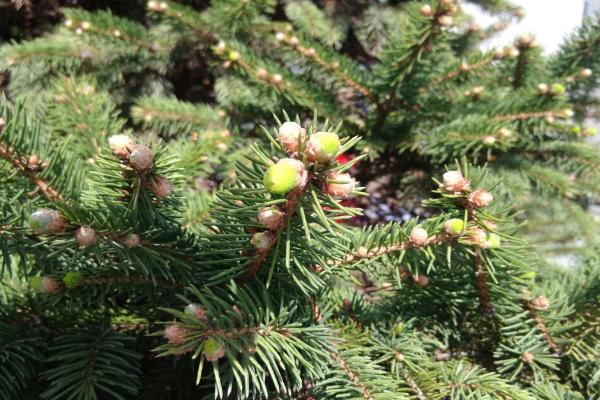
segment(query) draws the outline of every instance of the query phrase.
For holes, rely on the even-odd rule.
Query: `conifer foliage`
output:
[[[520,10],[505,1],[473,1],[502,21],[488,28],[477,28],[456,1],[340,2],[222,0],[202,8],[175,1],[150,1],[127,18],[108,10],[63,9],[63,25],[38,38],[0,45],[0,66],[9,79],[0,104],[0,400],[209,399],[522,399],[527,400],[600,399],[600,264],[594,246],[596,225],[585,208],[598,194],[599,153],[585,138],[596,132],[584,122],[596,100],[600,26],[588,20],[553,57],[544,56],[533,36],[523,35],[506,48],[480,53],[476,45],[519,16]],[[383,178],[398,184],[408,216],[384,218],[385,223],[356,226],[372,189]],[[577,266],[567,270],[550,265],[534,242],[571,246],[576,232]],[[177,88],[177,70],[191,65],[205,77]]]

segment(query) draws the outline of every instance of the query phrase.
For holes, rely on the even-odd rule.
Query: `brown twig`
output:
[[[524,308],[529,311],[533,319],[536,323],[536,327],[542,334],[542,335],[549,346],[556,354],[561,355],[562,353],[562,349],[554,340],[550,334],[548,329],[539,315],[536,309],[530,301],[524,300],[522,302]]]
[[[495,121],[504,121],[523,120],[537,118],[554,118],[554,111],[541,111],[539,112],[534,112],[524,113],[512,114],[497,116],[492,119]]]
[[[493,309],[489,300],[489,289],[487,285],[487,273],[481,255],[481,250],[479,246],[473,246],[473,256],[472,254],[473,268],[476,279],[476,285],[478,289],[480,306],[481,311],[487,314],[492,313]],[[465,205],[467,212],[468,221],[476,221],[473,208],[466,200]]]
[[[428,400],[427,396],[425,394],[417,384],[408,373],[403,373],[402,376],[403,378],[414,392],[418,400]]]
[[[437,85],[451,79],[453,79],[462,74],[465,74],[489,64],[496,59],[493,56],[488,58],[484,59],[472,64],[468,64],[468,69],[466,70],[462,68],[462,66],[450,72],[443,76],[436,79],[432,82],[432,85]]]
[[[0,142],[0,158],[3,158],[10,162],[15,168],[33,184],[39,188],[39,189],[48,200],[53,201],[64,201],[64,198],[58,190],[50,185],[47,180],[40,177],[32,168],[5,145]]]

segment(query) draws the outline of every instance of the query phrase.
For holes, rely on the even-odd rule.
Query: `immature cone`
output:
[[[550,304],[548,299],[544,296],[538,296],[532,303],[532,305],[535,309],[540,310],[546,310],[548,309]]]
[[[172,184],[170,180],[161,176],[156,175],[152,178],[151,185],[151,190],[157,197],[162,198],[169,196],[172,192]]]
[[[164,331],[164,337],[172,344],[178,345],[183,343],[185,336],[190,334],[191,330],[187,328],[182,327],[176,324],[174,324],[166,327]]]
[[[74,236],[77,243],[79,247],[85,247],[93,245],[96,243],[96,233],[94,229],[87,225],[81,225],[75,232]]]
[[[214,338],[207,338],[203,343],[203,353],[206,360],[211,361],[215,361],[224,356],[225,352],[224,346],[218,339]]]
[[[333,196],[342,197],[346,197],[350,195],[354,189],[357,183],[348,173],[330,173],[327,177],[327,179],[325,187],[325,191],[329,194]]]
[[[34,290],[41,293],[51,294],[55,294],[60,291],[61,287],[60,283],[54,279],[50,277],[41,277],[38,276],[30,278],[29,283],[30,287]]]
[[[258,219],[259,223],[271,230],[275,229],[280,226],[281,222],[283,219],[285,214],[281,210],[274,206],[269,206],[267,207],[263,207],[259,209]]]
[[[61,232],[64,228],[65,222],[58,211],[44,208],[40,208],[31,215],[29,223],[30,228],[37,234],[52,234]]]
[[[433,15],[433,11],[431,6],[429,5],[423,5],[420,10],[420,14],[425,17],[430,17]]]
[[[469,188],[469,181],[465,179],[460,171],[448,171],[443,174],[443,178],[442,187],[447,191],[452,193],[456,193],[461,192]]]
[[[63,278],[63,282],[67,288],[72,289],[79,287],[83,282],[84,276],[79,272],[73,271],[69,271]]]
[[[208,317],[205,309],[201,306],[197,304],[193,303],[190,304],[188,304],[184,309],[184,313],[195,316],[198,320],[206,322],[208,321]]]
[[[276,240],[275,235],[271,232],[258,232],[253,234],[251,239],[251,243],[254,247],[260,251],[265,251],[270,249],[274,245]]]
[[[152,168],[154,164],[154,156],[152,151],[149,147],[142,145],[135,145],[129,155],[129,162],[134,169],[138,171],[144,171],[148,170]]]
[[[288,153],[292,153],[296,152],[299,140],[299,138],[301,142],[304,142],[306,135],[306,131],[300,125],[295,122],[284,122],[280,127],[278,133],[278,138],[280,142],[284,148]]]
[[[469,204],[473,207],[478,208],[482,208],[488,206],[493,200],[493,195],[489,192],[482,189],[477,189],[468,195],[468,200]]]
[[[454,218],[449,220],[444,224],[444,228],[445,232],[451,236],[455,237],[459,237],[460,236],[464,233],[465,227],[464,221],[462,219]]]
[[[275,164],[270,166],[265,173],[263,182],[266,190],[273,194],[277,194],[281,195],[286,194],[295,189],[303,183],[305,172],[306,172],[303,164],[298,160],[287,158],[279,161]]]
[[[324,163],[333,159],[339,150],[341,145],[338,135],[332,132],[318,132],[310,136],[307,147],[307,156],[310,161]]]
[[[413,228],[410,234],[410,241],[413,245],[418,246],[422,246],[426,244],[427,244],[428,238],[428,232],[423,228],[418,226],[414,228]]]
[[[122,242],[125,246],[129,248],[133,248],[139,246],[141,242],[140,236],[134,233],[129,233],[124,237]]]

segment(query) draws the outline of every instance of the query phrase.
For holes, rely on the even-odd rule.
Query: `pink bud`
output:
[[[164,337],[172,344],[178,345],[183,343],[185,336],[190,334],[191,330],[187,328],[182,327],[176,324],[174,324],[166,327],[164,331]]]
[[[75,232],[75,239],[79,247],[85,247],[93,245],[96,243],[96,233],[94,229],[87,225],[81,225]]]
[[[263,207],[259,210],[258,221],[264,226],[272,230],[276,229],[281,223],[285,214],[280,210],[277,207],[271,206],[269,207]]]
[[[493,200],[493,195],[490,193],[482,189],[477,189],[468,195],[468,200],[470,205],[476,208],[482,208],[488,206]]]
[[[465,179],[462,175],[460,171],[448,171],[443,174],[443,178],[442,187],[447,191],[453,193],[458,193],[468,189],[469,185],[469,181]]]
[[[423,5],[420,9],[420,14],[424,17],[430,17],[433,15],[433,11],[431,6],[429,5]]]
[[[523,352],[521,356],[522,361],[529,364],[530,363],[535,359],[533,358],[535,358],[533,354],[529,352]]]
[[[288,153],[292,153],[297,151],[298,141],[304,142],[306,138],[306,130],[304,129],[298,124],[294,122],[285,122],[280,126],[278,133],[278,138],[284,148]]]
[[[157,197],[162,198],[169,196],[172,192],[172,184],[170,180],[161,176],[156,175],[152,179],[151,186],[151,190]]]
[[[468,233],[470,241],[473,245],[485,247],[485,245],[487,237],[487,233],[482,229],[478,227],[471,227]]]
[[[205,309],[201,306],[198,304],[193,303],[189,304],[185,307],[184,312],[188,314],[193,315],[199,320],[204,322],[208,322],[209,320],[208,316]]]
[[[51,294],[55,294],[59,292],[61,288],[61,286],[59,282],[54,279],[50,277],[43,277],[41,278],[40,287],[40,291],[43,293]]]
[[[133,248],[139,246],[141,242],[140,236],[134,233],[129,233],[124,237],[123,242],[124,245],[129,248]]]
[[[532,306],[538,310],[547,310],[549,307],[550,303],[548,299],[544,296],[539,296],[532,302]]]
[[[113,151],[116,155],[122,158],[126,158],[129,154],[130,149],[134,148],[134,143],[131,137],[127,135],[123,134],[114,135],[110,136],[108,140],[109,146]]]
[[[426,275],[420,275],[422,274],[413,276],[413,280],[415,284],[419,286],[424,287],[428,285],[430,280],[429,279]]]
[[[427,244],[428,238],[428,232],[424,229],[418,226],[414,228],[413,228],[410,234],[410,242],[416,246],[422,246],[426,244]]]
[[[340,197],[346,197],[350,195],[354,189],[357,183],[348,173],[335,173],[335,172],[328,175],[325,187],[325,191],[330,195]]]

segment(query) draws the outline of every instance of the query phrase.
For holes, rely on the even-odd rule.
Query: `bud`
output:
[[[281,32],[277,32],[275,35],[276,40],[280,42],[284,41],[286,37],[285,33]]]
[[[157,197],[162,198],[169,196],[172,192],[172,184],[170,180],[161,176],[156,175],[152,178],[151,185],[151,190]]]
[[[505,54],[504,50],[502,49],[495,49],[493,55],[495,59],[500,59],[504,58]]]
[[[292,36],[289,41],[290,45],[295,46],[297,46],[299,44],[299,40],[296,36]]]
[[[514,58],[518,57],[520,53],[519,50],[514,47],[509,47],[504,50],[504,55],[509,58]]]
[[[442,187],[447,191],[452,193],[456,193],[461,192],[469,188],[469,181],[465,179],[462,175],[460,171],[448,171],[443,174],[443,178]]]
[[[182,327],[177,324],[173,324],[167,326],[164,331],[164,336],[171,344],[178,345],[183,343],[186,336],[190,334],[191,330],[187,328]]]
[[[454,218],[449,220],[444,224],[444,228],[445,232],[451,236],[456,237],[458,237],[462,235],[464,231],[465,227],[464,221],[462,219]]]
[[[224,356],[225,352],[224,346],[218,339],[214,338],[207,338],[203,343],[203,354],[207,361],[215,361]]]
[[[281,143],[286,151],[290,153],[296,152],[299,139],[299,137],[301,142],[304,142],[306,138],[306,132],[300,125],[295,122],[284,122],[280,127],[278,133],[278,138]]]
[[[279,74],[274,74],[271,79],[271,82],[274,84],[278,85],[278,84],[282,83],[283,79],[283,77]]]
[[[572,118],[575,114],[575,113],[572,109],[568,108],[561,110],[560,115],[565,118]]]
[[[583,134],[586,136],[595,136],[597,133],[597,129],[593,127],[588,127],[584,129]]]
[[[266,190],[273,194],[286,194],[301,185],[304,179],[305,171],[304,165],[300,161],[289,158],[279,160],[276,164],[270,166],[265,173],[263,182]]]
[[[357,183],[348,173],[334,173],[336,172],[328,174],[325,186],[325,192],[332,196],[342,197],[346,197],[350,195],[354,189]]]
[[[237,51],[236,51],[233,50],[228,53],[228,60],[232,62],[235,62],[239,60],[240,58],[240,53]]]
[[[540,310],[546,310],[548,309],[550,304],[548,299],[544,296],[538,296],[532,303],[532,305],[535,309]]]
[[[341,145],[338,135],[332,132],[317,132],[310,136],[307,147],[307,156],[310,161],[324,163],[333,159],[339,150]]]
[[[420,275],[422,274],[413,276],[413,282],[417,285],[421,287],[424,287],[428,285],[430,280],[429,279],[426,275]]]
[[[487,248],[493,249],[495,248],[499,248],[501,244],[501,240],[500,236],[494,233],[489,233],[482,247]]]
[[[503,139],[505,139],[510,138],[513,134],[513,132],[512,131],[508,129],[503,127],[498,132],[498,136]]]
[[[570,127],[570,133],[576,135],[578,135],[582,133],[582,127],[577,125]]]
[[[266,80],[269,76],[268,72],[266,69],[262,68],[258,68],[256,71],[257,78],[261,79],[262,80]]]
[[[424,17],[430,17],[433,15],[433,11],[431,6],[429,5],[425,5],[420,8],[420,14]]]
[[[4,129],[6,125],[6,122],[4,118],[0,117],[0,131],[1,133]]]
[[[460,70],[463,72],[468,72],[471,68],[468,63],[464,62],[460,64]]]
[[[471,227],[468,231],[468,235],[471,243],[476,246],[484,246],[487,238],[487,233],[482,229],[478,227]]]
[[[560,83],[554,83],[552,86],[551,90],[552,94],[557,95],[563,95],[566,91],[566,90],[565,86]]]
[[[121,32],[118,30],[113,30],[113,34],[115,37],[119,37],[121,36]]]
[[[489,231],[496,231],[498,227],[496,223],[494,221],[486,220],[482,222],[483,227]]]
[[[109,137],[108,142],[109,146],[113,151],[116,155],[122,158],[126,158],[128,156],[130,149],[134,148],[134,143],[132,139],[128,135],[122,134],[114,135]]]
[[[61,232],[64,228],[65,222],[58,211],[44,208],[40,208],[33,213],[30,217],[29,226],[36,234],[53,234]]]
[[[541,94],[548,94],[549,90],[550,92],[550,87],[545,83],[540,83],[538,86],[538,93]]]
[[[524,352],[521,356],[522,361],[529,364],[529,363],[533,362],[534,358],[534,356],[532,353],[528,352]]]
[[[125,246],[129,248],[133,248],[139,246],[141,242],[140,236],[134,233],[129,233],[124,237],[122,242]]]
[[[445,27],[451,26],[453,23],[453,19],[451,16],[447,15],[441,15],[437,20],[440,26]]]
[[[68,289],[74,289],[80,286],[83,282],[84,277],[82,273],[74,271],[69,271],[63,278],[63,282]]]
[[[517,45],[521,47],[529,47],[534,40],[534,39],[531,35],[527,34],[523,34],[517,38]]]
[[[208,322],[209,319],[205,309],[201,306],[197,304],[193,303],[190,304],[188,304],[184,309],[184,313],[195,316],[198,320],[205,322]]]
[[[314,57],[317,53],[315,48],[312,47],[307,49],[305,55],[308,57]]]
[[[423,246],[427,244],[428,240],[428,232],[423,228],[419,226],[413,228],[410,234],[410,241],[413,245],[418,246]]]
[[[223,41],[219,41],[215,48],[215,53],[219,55],[224,55],[227,50],[227,46],[225,42]]]
[[[593,72],[592,71],[591,69],[587,68],[583,69],[579,72],[580,77],[585,78],[591,77]]]
[[[91,28],[91,23],[87,21],[83,21],[81,24],[81,27],[83,30],[87,30]]]
[[[285,215],[281,210],[274,206],[270,206],[268,207],[264,207],[260,208],[258,218],[259,223],[271,230],[273,230],[279,227]]]
[[[468,195],[468,200],[471,206],[477,208],[482,208],[488,206],[493,200],[493,195],[489,192],[482,189],[477,189]]]
[[[140,171],[144,171],[148,170],[152,168],[154,164],[154,156],[152,151],[149,147],[142,145],[135,145],[132,150],[129,156],[129,163],[135,170]]]
[[[276,239],[275,235],[271,232],[267,231],[268,232],[258,232],[253,234],[251,239],[251,243],[254,247],[260,251],[265,251],[270,249],[275,243]]]
[[[59,292],[61,288],[61,284],[51,277],[43,277],[38,276],[30,278],[29,283],[30,287],[34,290],[41,293],[50,294],[55,294]]]
[[[165,2],[160,2],[159,5],[159,9],[162,11],[166,10],[168,8],[168,4]]]
[[[67,27],[72,27],[73,23],[73,21],[69,19],[67,19],[64,21],[64,25]]]
[[[496,142],[496,137],[492,135],[485,135],[482,140],[483,144],[487,147],[493,147]]]
[[[151,0],[147,2],[147,8],[151,10],[157,10],[158,8],[158,2],[153,0]]]
[[[96,233],[94,229],[87,225],[81,225],[75,232],[74,236],[77,243],[79,247],[85,247],[93,245],[96,243]]]

